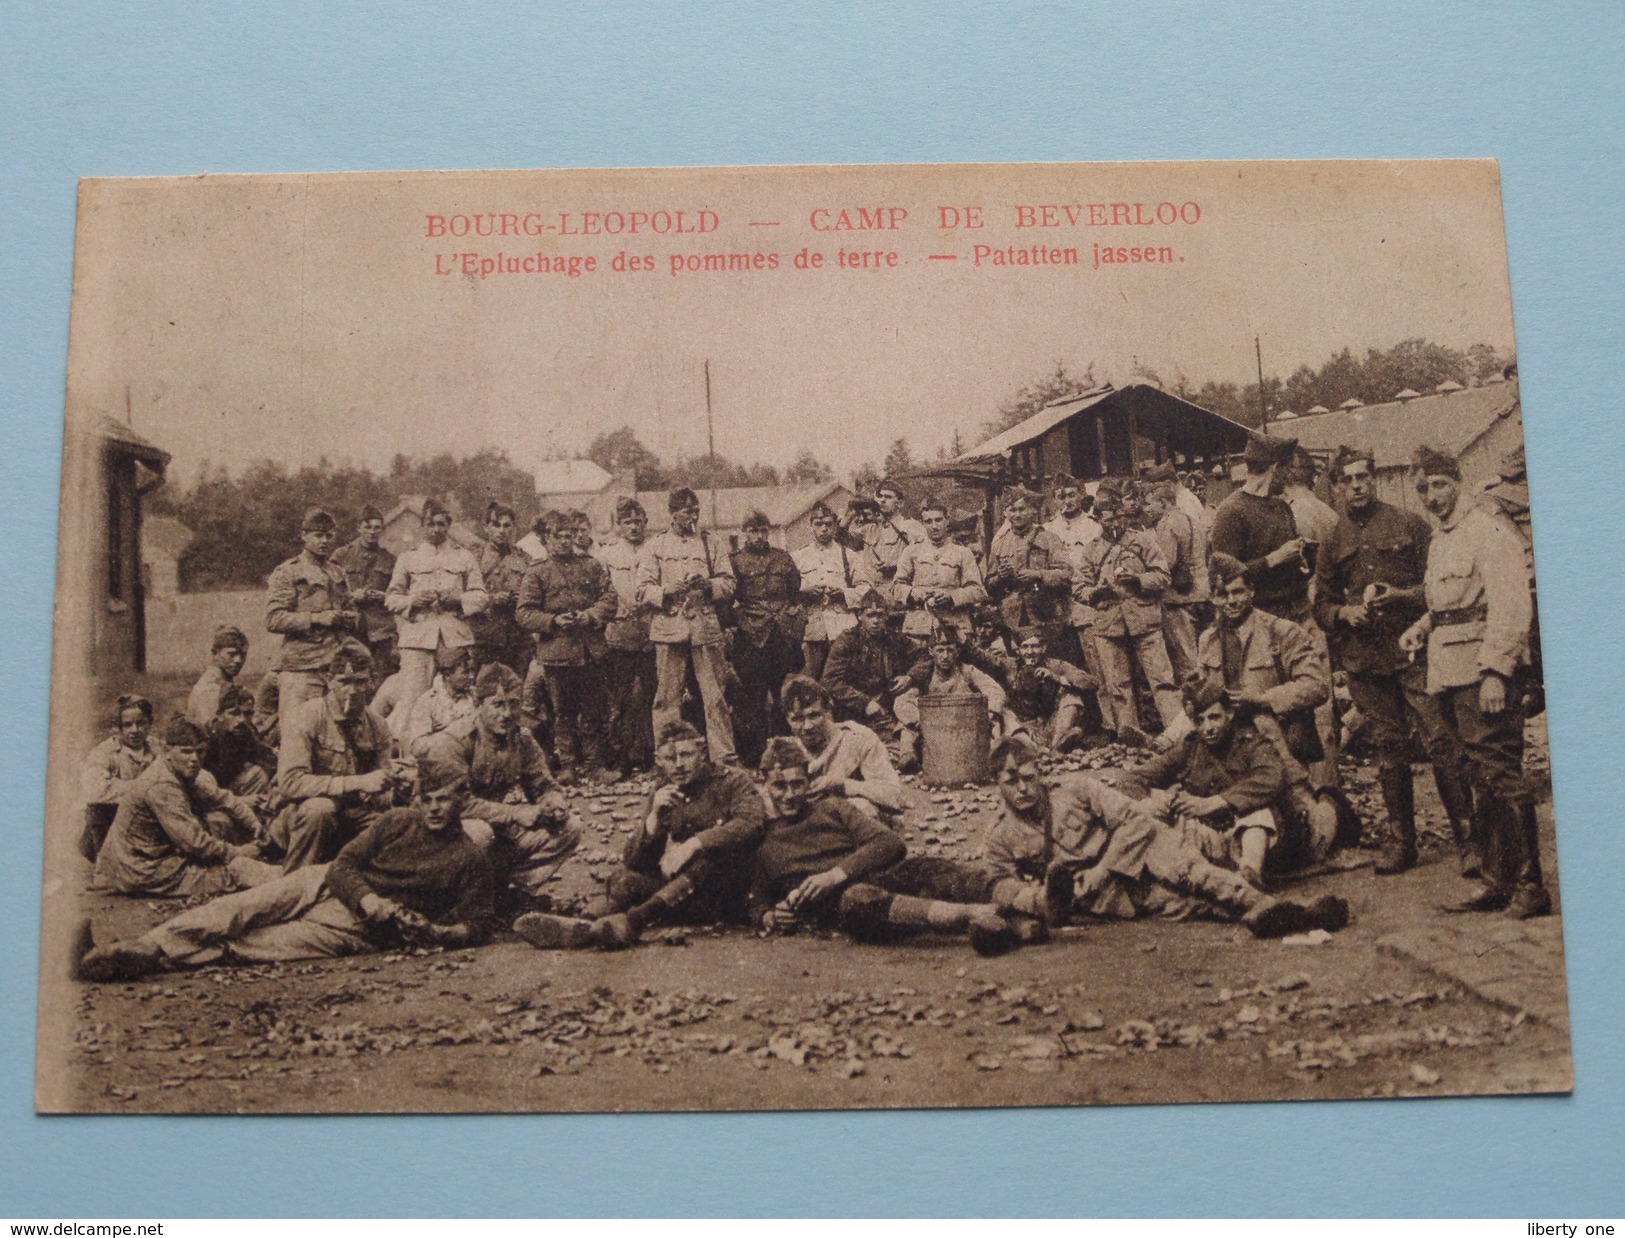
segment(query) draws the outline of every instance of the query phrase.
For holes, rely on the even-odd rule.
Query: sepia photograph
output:
[[[46,807],[36,1105],[44,1113],[618,1112],[1054,1106],[1568,1093],[1573,1081],[1529,492],[1499,172],[1491,160],[854,166],[226,175],[81,181],[69,344]]]

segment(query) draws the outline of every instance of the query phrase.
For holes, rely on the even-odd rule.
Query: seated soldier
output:
[[[257,813],[263,812],[270,798],[271,780],[277,764],[277,753],[264,743],[254,723],[255,704],[251,695],[242,687],[232,683],[219,694],[216,713],[205,728],[206,742],[203,766],[219,786],[249,801]]]
[[[1006,734],[1022,731],[1042,747],[1061,753],[1081,744],[1085,736],[1077,724],[1084,707],[1083,694],[1094,691],[1096,683],[1085,671],[1069,663],[1045,655],[1046,633],[1033,625],[1018,631],[1018,657],[1007,669],[1005,681],[1006,697]]]
[[[505,664],[494,662],[484,666],[474,684],[475,714],[416,740],[410,753],[416,759],[458,764],[469,771],[469,799],[463,810],[463,831],[489,851],[498,883],[499,900],[506,885],[531,900],[539,900],[562,864],[579,846],[581,833],[535,739],[520,724],[521,679]]]
[[[840,796],[815,796],[807,767],[808,753],[798,740],[780,737],[770,740],[761,767],[774,813],[757,854],[749,901],[752,918],[765,932],[789,932],[802,923],[833,925],[864,941],[887,942],[923,932],[966,932],[974,949],[982,955],[999,955],[1021,944],[1046,940],[1048,921],[1063,922],[1069,910],[1070,875],[1062,871],[1052,894],[1020,881],[1001,881],[988,869],[936,857],[907,858],[903,840]]]
[[[899,723],[913,739],[916,761],[918,757],[919,700],[924,696],[979,695],[985,699],[996,737],[1002,730],[1006,695],[1004,689],[987,673],[965,662],[961,633],[956,628],[945,624],[933,633],[929,647],[929,661],[916,664],[909,674],[910,684],[895,700],[894,711]]]
[[[284,871],[327,861],[379,814],[394,806],[395,795],[411,784],[409,765],[395,757],[395,744],[386,723],[367,706],[373,665],[370,651],[356,640],[345,640],[324,668],[325,694],[295,706],[285,721],[275,786],[285,805],[271,824],[270,838],[284,853]]]
[[[1334,932],[1348,923],[1347,904],[1329,896],[1306,906],[1270,897],[1233,872],[1210,861],[1198,839],[1160,823],[1147,806],[1087,775],[1069,773],[1047,786],[1039,767],[1039,748],[1019,734],[999,743],[991,761],[1004,806],[984,839],[984,862],[999,877],[1046,881],[1052,888],[1057,867],[1072,873],[1072,904],[1081,912],[1098,917],[1133,918],[1146,911],[1184,919],[1196,915],[1242,922],[1256,937],[1277,937],[1318,928]]]
[[[623,865],[610,879],[596,919],[580,919],[532,913],[519,917],[513,929],[538,949],[598,947],[611,950],[633,944],[644,930],[675,919],[700,923],[742,917],[753,855],[764,829],[765,805],[748,775],[710,761],[705,740],[694,726],[682,721],[666,723],[658,738],[656,760],[660,780],[642,821],[627,844]]]
[[[466,773],[459,767],[428,763],[421,768],[414,805],[382,813],[328,865],[311,865],[240,893],[219,898],[179,914],[137,938],[92,949],[87,921],[76,936],[76,977],[88,981],[114,981],[228,961],[249,963],[333,957],[421,944],[457,948],[478,944],[488,936],[494,885],[487,857],[460,829],[460,814],[466,795]]]
[[[85,807],[80,849],[85,858],[94,861],[124,795],[157,758],[158,750],[149,737],[154,712],[151,701],[138,695],[124,694],[117,698],[112,733],[87,755],[81,771],[81,786]]]
[[[1126,795],[1145,801],[1152,814],[1179,827],[1210,860],[1234,868],[1255,887],[1264,888],[1266,870],[1283,871],[1303,865],[1310,857],[1308,825],[1294,807],[1289,775],[1277,745],[1256,727],[1250,706],[1239,705],[1217,679],[1186,688],[1187,707],[1195,730],[1170,749],[1128,772],[1120,784]]]
[[[263,827],[248,802],[222,789],[202,766],[206,740],[203,731],[185,717],[176,717],[166,727],[164,753],[128,788],[97,857],[93,888],[126,895],[168,897],[211,895],[264,883],[280,875],[277,867],[259,862],[255,842]],[[242,843],[227,841],[234,828]]]
[[[860,600],[858,624],[835,638],[831,646],[821,681],[833,703],[837,720],[855,721],[876,732],[886,742],[896,768],[904,773],[918,766],[918,733],[900,725],[893,711],[897,695],[910,687],[909,671],[923,658],[923,650],[915,641],[889,629],[890,604],[878,590],[869,589]]]
[[[219,712],[219,699],[225,689],[234,685],[247,659],[248,639],[239,627],[222,626],[214,634],[210,650],[211,663],[193,687],[188,698],[185,715],[199,727],[207,728]]]
[[[888,755],[886,748],[875,732],[855,721],[835,722],[830,696],[821,684],[803,675],[791,675],[785,679],[780,695],[790,729],[809,755],[808,771],[814,796],[840,795],[877,814],[902,812],[906,804],[903,784]]]
[[[390,720],[404,750],[418,738],[443,729],[458,721],[472,717],[476,709],[473,693],[475,646],[441,647],[435,651],[436,675],[429,689],[407,710],[401,710]]]

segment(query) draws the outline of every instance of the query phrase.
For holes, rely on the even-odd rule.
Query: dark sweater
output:
[[[645,831],[650,808],[646,805],[637,828],[627,845],[624,861],[630,870],[651,873],[657,868],[668,839],[676,844],[698,837],[702,851],[711,855],[743,852],[747,864],[750,851],[762,837],[766,808],[753,782],[743,773],[712,765],[684,790],[686,800],[665,810],[662,820],[664,832],[651,835]]]
[[[900,838],[859,807],[839,796],[825,796],[808,807],[799,817],[770,820],[767,833],[758,851],[750,902],[757,911],[778,902],[806,878],[839,866],[856,882],[903,861],[907,848]]]
[[[1257,497],[1239,489],[1224,500],[1215,514],[1210,540],[1211,552],[1228,554],[1244,563],[1248,581],[1256,591],[1255,606],[1271,614],[1288,618],[1302,611],[1307,599],[1309,579],[1297,557],[1273,568],[1263,562],[1273,550],[1298,536],[1292,510],[1284,500],[1276,497]]]
[[[462,924],[474,928],[477,938],[484,935],[494,914],[494,876],[485,855],[456,824],[437,832],[428,830],[422,811],[407,807],[386,812],[342,849],[327,871],[326,888],[360,918],[362,898],[374,893],[440,924]]]

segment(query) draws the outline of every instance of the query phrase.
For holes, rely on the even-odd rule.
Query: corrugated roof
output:
[[[1516,414],[1520,404],[1517,383],[1471,387],[1448,394],[1430,394],[1411,399],[1302,417],[1291,423],[1290,435],[1309,451],[1329,452],[1344,444],[1372,448],[1379,468],[1409,465],[1418,446],[1427,445],[1458,455],[1499,419]]]
[[[1115,388],[1109,385],[1048,405],[1039,412],[972,449],[956,459],[954,464],[1003,455],[1041,436],[1073,415],[1098,403],[1115,392]]]

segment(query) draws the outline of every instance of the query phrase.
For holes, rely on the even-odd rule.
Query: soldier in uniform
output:
[[[635,498],[624,498],[616,505],[615,516],[618,538],[601,547],[596,558],[607,568],[619,602],[616,617],[606,625],[606,671],[609,693],[608,735],[613,758],[623,769],[649,769],[653,759],[652,707],[656,681],[655,654],[649,634],[650,618],[637,599],[637,562],[647,537],[647,512]]]
[[[685,681],[691,667],[703,701],[707,742],[713,763],[737,764],[732,719],[725,695],[728,672],[723,630],[715,604],[732,599],[736,583],[727,554],[715,552],[707,535],[698,529],[699,499],[691,488],[674,489],[668,500],[672,527],[647,543],[639,558],[637,574],[638,603],[651,613],[650,636],[655,646],[657,683],[652,718],[656,735],[679,719]]]
[[[1168,564],[1161,547],[1151,534],[1130,528],[1122,503],[1109,499],[1096,503],[1103,535],[1082,548],[1072,594],[1087,619],[1101,678],[1099,688],[1101,709],[1107,729],[1126,741],[1140,738],[1133,684],[1133,667],[1137,663],[1148,684],[1164,728],[1183,715],[1182,705],[1164,641],[1161,598],[1170,581]]]
[[[1523,773],[1523,720],[1517,684],[1529,661],[1528,647],[1533,610],[1523,545],[1507,517],[1486,506],[1462,501],[1460,465],[1446,453],[1424,448],[1417,452],[1417,488],[1437,526],[1429,546],[1424,586],[1427,611],[1399,637],[1401,650],[1418,655],[1427,652],[1427,691],[1438,698],[1446,725],[1461,747],[1475,792],[1474,830],[1484,849],[1483,884],[1452,911],[1504,910],[1518,919],[1549,914],[1552,904],[1543,880],[1533,789]]]
[[[1282,499],[1278,467],[1296,451],[1296,440],[1278,440],[1251,434],[1243,458],[1246,474],[1244,484],[1225,498],[1214,515],[1210,544],[1211,553],[1230,555],[1245,566],[1259,609],[1300,623],[1309,617],[1308,589],[1312,567],[1305,556],[1306,540],[1297,528],[1292,508]]]
[[[1042,628],[1047,649],[1058,648],[1068,614],[1073,567],[1070,549],[1038,523],[1041,498],[1034,492],[1020,485],[1007,488],[1004,495],[1007,526],[993,541],[985,581],[987,592],[999,605],[1005,627],[1012,632],[1036,625]]]
[[[489,601],[478,563],[471,552],[448,539],[453,518],[446,507],[431,498],[425,504],[422,517],[426,540],[398,557],[386,594],[386,605],[400,620],[399,642],[402,680],[396,712],[409,709],[431,685],[435,670],[435,651],[440,647],[472,646],[475,640],[467,619],[484,611]]]
[[[1182,684],[1196,669],[1197,625],[1194,609],[1208,600],[1207,558],[1202,536],[1190,518],[1176,503],[1173,482],[1153,481],[1147,487],[1143,503],[1147,524],[1160,543],[1169,563],[1170,583],[1163,596],[1163,632],[1176,682]]]
[[[395,565],[395,556],[379,543],[385,522],[378,508],[369,505],[363,508],[358,518],[355,539],[334,553],[333,559],[345,572],[353,601],[361,616],[358,636],[372,651],[377,678],[381,681],[398,669],[397,628],[395,617],[385,605],[385,594]]]
[[[837,720],[858,722],[874,731],[886,740],[894,765],[905,773],[917,765],[918,735],[901,726],[895,715],[896,698],[913,687],[909,672],[927,656],[921,644],[891,629],[889,602],[878,589],[871,589],[860,601],[858,624],[834,640],[821,682],[832,699]]]
[[[987,599],[982,576],[971,550],[949,539],[949,519],[945,504],[931,497],[922,504],[921,513],[927,539],[902,547],[891,584],[895,601],[904,607],[903,633],[917,638],[927,638],[938,626],[949,626],[963,637],[970,635],[970,609]]]
[[[287,720],[299,706],[324,692],[323,669],[341,645],[344,634],[358,630],[361,616],[353,604],[345,570],[331,560],[336,528],[334,518],[321,508],[308,509],[300,526],[304,550],[275,568],[268,579],[266,629],[284,637],[277,662],[279,723],[285,733]]]
[[[568,514],[555,511],[547,514],[548,559],[527,569],[518,592],[517,615],[519,626],[536,637],[536,659],[545,669],[553,722],[554,749],[560,780],[573,781],[579,773],[592,780],[603,772],[603,742],[609,709],[604,669],[607,652],[603,628],[617,613],[617,596],[604,564],[577,551],[577,524]]]
[[[828,505],[820,501],[808,513],[814,541],[791,555],[801,579],[801,596],[806,618],[802,648],[804,673],[814,679],[820,679],[833,641],[856,625],[855,611],[874,580],[868,556],[853,551],[837,537],[837,516]]]
[[[488,597],[487,609],[469,620],[475,636],[476,659],[482,666],[494,661],[500,662],[523,675],[533,657],[535,642],[517,623],[516,612],[518,589],[532,560],[514,546],[515,512],[507,505],[493,501],[487,507],[484,519],[485,542],[478,557],[478,564]]]
[[[730,557],[735,580],[735,629],[731,661],[740,682],[736,738],[741,759],[754,767],[771,732],[785,725],[778,693],[785,677],[798,669],[805,620],[800,607],[801,576],[789,552],[769,545],[770,522],[764,512],[752,511],[743,522],[744,546]]]
[[[864,535],[864,548],[870,558],[870,573],[877,582],[889,582],[894,578],[900,556],[906,546],[927,540],[925,525],[903,514],[903,494],[894,482],[882,481],[876,490],[874,500],[879,512],[877,520],[868,527]]]
[[[1321,549],[1317,566],[1316,615],[1329,640],[1335,665],[1345,671],[1350,698],[1367,722],[1376,751],[1382,799],[1394,837],[1376,861],[1375,872],[1388,875],[1410,869],[1417,861],[1415,805],[1410,750],[1413,730],[1420,739],[1432,763],[1439,794],[1458,844],[1465,849],[1471,814],[1470,790],[1461,772],[1462,756],[1444,723],[1438,700],[1427,693],[1425,664],[1408,660],[1398,647],[1398,637],[1426,611],[1423,582],[1431,530],[1425,519],[1376,499],[1374,458],[1370,451],[1342,447],[1332,463],[1333,475],[1342,478],[1348,497],[1346,511]]]

